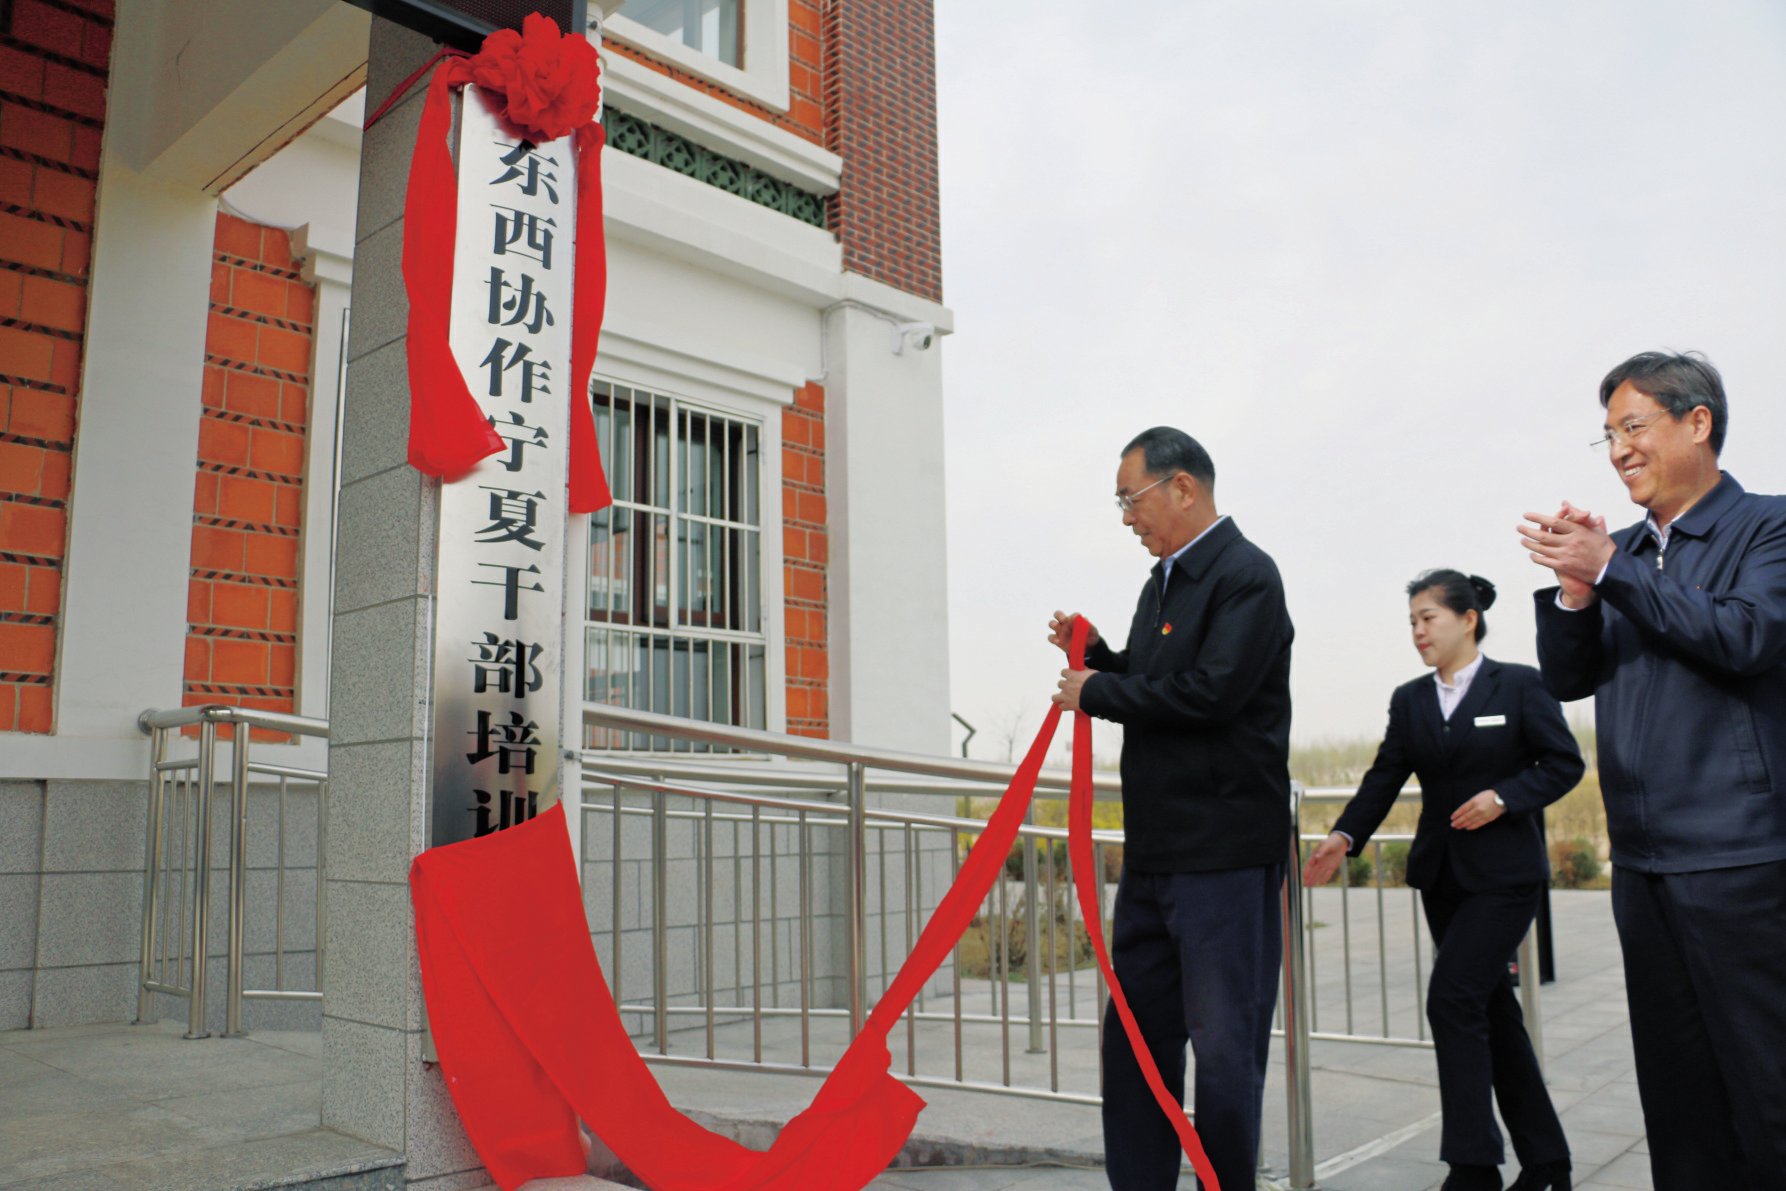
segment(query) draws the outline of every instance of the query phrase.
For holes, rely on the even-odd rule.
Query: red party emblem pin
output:
[[[1172,631],[1172,625],[1169,623],[1165,623],[1161,629],[1161,635],[1169,635]]]

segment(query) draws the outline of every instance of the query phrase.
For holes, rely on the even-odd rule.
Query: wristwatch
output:
[[[1491,791],[1491,795],[1494,803],[1498,809],[1505,811],[1506,805],[1501,796],[1496,792]]]

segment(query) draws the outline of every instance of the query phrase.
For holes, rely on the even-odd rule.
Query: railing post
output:
[[[326,859],[328,852],[328,820],[330,785],[326,775],[318,786],[318,822],[314,869],[316,893],[314,906],[315,976],[317,990],[321,992],[325,989],[326,943],[327,932]]]
[[[205,1027],[208,954],[208,909],[210,882],[210,807],[213,793],[217,724],[207,717],[200,725],[194,858],[194,904],[192,914],[193,955],[189,996],[189,1026],[185,1038],[194,1039],[209,1036]]]
[[[667,856],[668,840],[667,817],[667,797],[660,792],[653,794],[653,841],[652,870],[653,899],[652,912],[653,923],[652,956],[656,1043],[659,1054],[667,1054],[668,993],[667,988]],[[617,904],[614,912],[620,912]]]
[[[140,970],[136,1024],[144,1024],[152,1020],[153,993],[150,988],[153,960],[158,940],[155,928],[158,900],[160,845],[163,829],[165,781],[161,765],[165,756],[166,729],[150,729],[150,774]]]
[[[1019,835],[1023,851],[1024,905],[1026,920],[1026,992],[1028,1003],[1028,1038],[1027,1053],[1040,1054],[1045,1052],[1043,1040],[1043,1022],[1040,1015],[1041,995],[1041,959],[1040,902],[1037,877],[1040,869],[1038,843],[1045,847],[1047,842]],[[1026,823],[1033,824],[1035,820],[1035,804],[1033,798],[1026,814]]]
[[[1291,822],[1290,844],[1282,895],[1284,966],[1284,1027],[1289,1165],[1289,1187],[1294,1191],[1314,1188],[1314,1148],[1312,1126],[1312,1092],[1309,1053],[1309,1018],[1306,949],[1301,897],[1302,861],[1300,846],[1300,787],[1293,784],[1290,794]]]
[[[242,1032],[241,1021],[244,951],[246,862],[246,818],[248,803],[249,748],[250,727],[246,723],[236,722],[231,747],[230,850],[228,870],[229,923],[226,962],[226,1013],[225,1036],[236,1036]]]
[[[1538,961],[1536,937],[1537,933],[1535,923],[1521,941],[1518,957],[1520,991],[1526,1030],[1541,1069],[1544,1061],[1544,1048],[1541,1012],[1540,972]]]
[[[866,797],[865,766],[858,761],[848,765],[849,840],[848,847],[849,910],[848,931],[849,967],[849,1008],[850,1036],[853,1040],[861,1031],[865,1022],[866,916]]]

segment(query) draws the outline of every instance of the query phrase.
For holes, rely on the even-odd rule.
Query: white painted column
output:
[[[949,700],[940,332],[950,329],[947,309],[852,274],[845,274],[846,300],[826,313],[827,467],[830,523],[830,651],[832,736],[861,744],[943,754],[949,751]],[[895,333],[901,322],[921,322],[939,327],[926,351]]]
[[[141,710],[181,704],[195,476],[216,202],[202,191],[150,180],[109,153],[102,159],[86,347],[70,510],[70,535],[57,693],[57,735],[102,741],[99,751],[147,755],[135,722]],[[90,752],[81,758],[82,769],[111,768]],[[36,769],[40,776],[53,776],[53,765]]]
[[[316,287],[301,570],[298,685],[296,710],[299,715],[328,718],[328,682],[335,531],[335,507],[338,478],[338,434],[347,349],[346,318],[350,300],[353,244],[352,234],[312,223],[297,228],[293,234],[293,254],[306,281]]]

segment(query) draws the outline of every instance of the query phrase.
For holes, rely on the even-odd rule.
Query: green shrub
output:
[[[1104,879],[1107,884],[1113,884],[1118,882],[1122,870],[1124,858],[1124,845],[1106,845],[1103,851]]]
[[[1396,841],[1382,845],[1382,855],[1383,883],[1387,885],[1405,885],[1410,844],[1403,841]]]
[[[1046,845],[1041,841],[1027,841],[1021,838],[1014,842],[1005,862],[1005,873],[1010,879],[1020,881],[1025,880],[1029,864],[1033,859],[1039,879],[1046,879],[1049,872],[1047,858],[1043,851],[1044,846],[1051,847],[1054,854],[1053,874],[1056,882],[1067,880],[1069,847],[1068,842],[1063,840],[1050,841]]]
[[[1372,884],[1373,870],[1371,859],[1367,856],[1362,855],[1348,858],[1345,867],[1345,877],[1347,885],[1354,888],[1367,886]]]
[[[1587,839],[1578,837],[1574,839],[1553,841],[1550,847],[1553,886],[1559,888],[1580,888],[1589,884],[1599,876],[1601,867],[1596,851]]]

